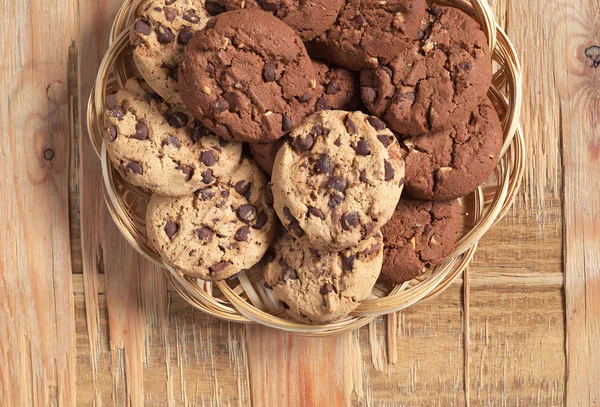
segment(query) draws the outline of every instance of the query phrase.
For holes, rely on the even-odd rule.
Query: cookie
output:
[[[319,56],[324,58],[335,64],[349,69],[358,70],[365,68],[373,68],[389,62],[400,52],[406,49],[416,34],[418,30],[425,11],[425,0],[347,0],[341,10],[333,27],[323,34],[315,38],[312,45]]]
[[[284,143],[286,139],[282,138],[272,143],[254,143],[249,145],[251,153],[256,162],[267,174],[271,175],[272,173],[275,158],[279,150]]]
[[[210,186],[200,189],[193,194],[178,198],[153,195],[148,206],[146,218],[146,225],[149,242],[160,255],[163,261],[183,275],[206,280],[220,280],[228,278],[251,267],[261,259],[268,248],[274,236],[276,221],[275,215],[268,203],[265,177],[252,160],[244,159],[237,170],[229,176]]]
[[[303,41],[309,41],[323,33],[333,25],[344,2],[343,0],[318,0],[310,1],[288,0],[221,0],[220,2],[227,10],[248,9],[259,9],[272,14],[294,29]]]
[[[157,93],[171,103],[182,105],[177,85],[179,64],[183,61],[183,50],[195,31],[202,29],[211,17],[211,12],[216,13],[215,6],[219,7],[216,3],[208,2],[204,0],[149,0],[143,5],[132,28],[132,40],[138,44],[132,54],[137,67],[144,78]]]
[[[317,100],[315,110],[342,110],[351,111],[358,110],[360,103],[360,90],[358,76],[356,73],[340,67],[330,66],[323,62],[314,60],[313,62],[317,76],[321,96]]]
[[[180,69],[179,83],[183,101],[190,111],[220,136],[248,142],[273,142],[296,126],[312,111],[316,94],[316,75],[311,61],[301,40],[290,27],[270,14],[256,10],[240,10],[225,13],[213,18],[205,28],[194,36],[185,50],[185,60]]]
[[[358,247],[337,252],[315,250],[306,239],[297,239],[286,233],[277,239],[272,252],[268,253],[263,262],[267,263],[264,269],[265,282],[272,287],[274,294],[280,301],[281,306],[293,317],[303,322],[313,324],[323,324],[335,321],[346,316],[368,297],[380,273],[383,257],[383,241],[381,233],[377,232]]]
[[[371,113],[383,119],[391,129],[405,136],[412,136],[445,129],[450,125],[462,121],[479,103],[485,96],[492,79],[491,61],[487,40],[478,23],[460,10],[449,7],[432,6],[428,11],[429,19],[425,20],[424,25],[409,48],[404,51],[388,64],[369,70],[363,70],[360,75],[361,89],[361,98]]]
[[[382,228],[384,243],[384,258],[380,279],[395,284],[399,284],[413,279],[442,262],[452,251],[457,240],[462,221],[460,207],[458,200],[442,201],[425,201],[407,198],[402,198],[399,203],[394,214],[387,224]]]
[[[274,206],[281,221],[295,237],[306,236],[314,247],[340,250],[359,245],[361,241],[371,236],[392,216],[402,190],[404,167],[398,142],[392,133],[381,120],[359,112],[323,111],[311,116],[290,133],[288,142],[281,147],[275,159],[272,178]]]
[[[229,174],[239,163],[242,151],[241,143],[222,139],[213,134],[198,121],[191,118],[183,109],[168,103],[150,89],[146,83],[138,79],[129,79],[124,88],[118,91],[116,96],[117,104],[106,111],[107,122],[108,126],[104,133],[107,149],[113,164],[127,181],[134,185],[162,195],[179,196],[189,194],[197,189],[211,184],[218,178]]]
[[[436,132],[404,140],[403,145],[403,153],[406,165],[405,190],[413,197],[429,200],[446,200],[464,196],[472,192],[489,177],[498,162],[503,142],[502,127],[497,113],[487,98],[481,105],[459,124],[440,132]]]

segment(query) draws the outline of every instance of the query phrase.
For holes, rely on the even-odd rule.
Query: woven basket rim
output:
[[[304,335],[319,336],[335,334],[355,329],[368,323],[378,316],[403,309],[424,299],[436,297],[458,278],[473,258],[479,239],[509,211],[516,197],[523,176],[525,164],[525,146],[523,133],[518,121],[522,102],[522,89],[520,65],[514,48],[505,32],[497,25],[493,12],[485,0],[437,0],[439,4],[454,6],[464,11],[479,21],[488,39],[493,59],[500,67],[494,74],[489,96],[503,118],[504,141],[501,158],[495,171],[496,185],[485,190],[481,186],[473,193],[473,227],[460,241],[446,262],[429,275],[413,284],[409,282],[395,287],[384,296],[367,299],[348,318],[326,325],[308,325],[280,316],[281,312],[267,311],[254,289],[253,284],[246,276],[240,276],[238,285],[234,289],[226,282],[203,282],[179,275],[162,262],[156,253],[147,247],[143,234],[130,218],[128,202],[119,193],[119,188],[127,183],[113,169],[102,139],[103,115],[107,90],[123,86],[125,78],[129,77],[126,65],[119,60],[129,47],[129,30],[132,23],[135,10],[143,0],[126,0],[117,15],[111,30],[111,43],[99,68],[95,85],[90,95],[88,106],[88,131],[92,144],[102,163],[104,197],[110,213],[122,234],[137,251],[150,261],[165,269],[166,274],[178,293],[194,307],[219,318],[238,323],[258,323],[282,330],[294,332]],[[144,198],[147,194],[130,186],[126,185],[128,193]],[[215,289],[221,293],[219,297],[212,296]]]

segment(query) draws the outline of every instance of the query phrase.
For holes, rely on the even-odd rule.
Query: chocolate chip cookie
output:
[[[139,79],[129,79],[124,89],[117,91],[117,105],[106,110],[107,126],[104,134],[107,148],[112,162],[124,178],[132,184],[162,195],[179,196],[189,194],[199,188],[212,184],[216,178],[229,174],[239,163],[242,151],[241,143],[222,139],[216,136],[198,121],[193,119],[181,108],[167,103],[157,94],[152,91],[146,83]]]
[[[404,166],[398,142],[392,133],[381,120],[359,112],[323,111],[311,116],[290,133],[289,140],[279,151],[276,157],[272,177],[274,206],[281,221],[295,237],[306,236],[314,247],[340,250],[359,245],[361,241],[373,235],[392,215],[401,194],[404,174]]]
[[[449,7],[432,6],[428,11],[428,18],[411,45],[388,64],[361,72],[361,97],[370,112],[383,119],[391,129],[405,136],[413,136],[432,131],[442,130],[452,124],[462,121],[479,103],[485,96],[491,82],[491,60],[486,38],[478,23],[460,10]]]
[[[179,64],[183,61],[183,50],[191,38],[194,32],[203,28],[211,16],[211,11],[216,12],[214,8],[218,4],[201,0],[151,0],[145,2],[142,6],[132,29],[132,40],[138,44],[133,53],[134,60],[141,74],[156,92],[168,101],[175,104],[182,105],[177,84]]]
[[[429,200],[446,200],[464,196],[473,191],[489,177],[498,162],[503,141],[502,127],[497,113],[488,98],[460,123],[446,130],[427,134],[409,139],[403,140],[403,153],[406,163],[405,190],[414,197]]]
[[[332,66],[320,61],[312,60],[317,74],[319,94],[316,104],[316,110],[342,110],[351,111],[358,110],[360,103],[360,90],[358,76],[356,73],[340,67]]]
[[[315,39],[312,45],[319,56],[324,58],[337,65],[354,70],[359,70],[365,68],[373,68],[389,62],[400,52],[406,49],[416,34],[425,13],[425,0],[347,0],[341,10],[333,27]]]
[[[262,258],[274,236],[276,221],[274,212],[268,204],[265,177],[252,160],[244,159],[237,170],[229,176],[210,186],[200,189],[193,194],[177,198],[153,195],[148,206],[146,219],[147,231],[150,244],[157,250],[164,262],[168,264],[183,275],[206,280],[222,280],[250,268]]]
[[[264,278],[267,284],[271,286],[282,307],[293,317],[303,322],[313,324],[325,324],[345,317],[369,296],[380,272],[383,258],[383,244],[381,232],[379,231],[356,248],[335,252],[317,250],[311,247],[310,242],[304,238],[296,239],[286,232],[276,241],[272,250],[265,258]]]
[[[190,111],[220,136],[248,142],[273,142],[299,124],[313,108],[317,81],[312,63],[301,40],[291,28],[270,14],[257,10],[240,10],[225,13],[213,18],[204,29],[196,34],[185,49],[185,60],[180,70],[179,83],[183,101]]]
[[[219,0],[227,10],[248,9],[259,9],[272,14],[294,29],[303,41],[309,41],[323,33],[333,25],[344,2],[343,0],[315,0],[311,1],[289,0]]]
[[[249,145],[251,154],[257,163],[267,174],[271,175],[272,173],[275,158],[278,152],[281,147],[285,142],[285,138],[283,138],[271,143],[254,143]]]
[[[382,229],[384,244],[384,259],[380,278],[390,283],[399,284],[411,280],[441,263],[452,251],[457,240],[462,221],[460,207],[458,200],[442,201],[425,201],[407,198],[402,198],[399,203],[394,214],[390,220]]]

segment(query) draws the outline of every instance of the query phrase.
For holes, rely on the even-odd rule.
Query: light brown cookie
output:
[[[359,247],[338,252],[322,251],[311,248],[311,243],[304,238],[298,239],[292,237],[289,233],[285,233],[275,242],[272,253],[269,253],[262,263],[266,263],[264,270],[265,282],[271,286],[275,295],[290,315],[303,322],[313,324],[323,324],[335,321],[346,316],[368,297],[380,273],[383,257],[383,244],[381,232],[376,232],[373,236],[364,241]]]
[[[322,111],[311,116],[290,133],[289,140],[279,151],[276,157],[272,177],[274,206],[281,221],[295,237],[306,236],[314,247],[339,250],[359,245],[361,241],[375,233],[392,215],[401,194],[404,174],[404,163],[401,157],[399,144],[390,130],[378,119],[360,112]]]
[[[173,106],[165,102],[140,79],[129,79],[125,88],[118,91],[116,105],[106,111],[108,126],[105,131],[106,146],[113,164],[125,179],[134,185],[162,195],[177,196],[189,194],[197,189],[213,183],[216,178],[226,176],[238,165],[242,150],[241,143],[221,139],[208,130],[199,122],[194,120],[181,108]]]
[[[266,191],[267,184],[264,175],[252,160],[244,159],[234,173],[215,184],[199,190],[192,195],[176,198],[153,195],[147,208],[146,226],[150,244],[157,250],[164,262],[168,264],[183,275],[208,280],[221,280],[232,276],[251,267],[261,259],[268,248],[273,238],[276,224],[275,214],[268,202]]]

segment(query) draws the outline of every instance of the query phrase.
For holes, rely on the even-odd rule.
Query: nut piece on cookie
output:
[[[203,28],[214,13],[218,11],[215,6],[220,7],[215,3],[202,0],[148,0],[138,10],[137,19],[132,28],[131,35],[132,42],[137,44],[133,53],[133,57],[137,67],[144,78],[155,91],[166,100],[171,103],[182,105],[177,83],[179,65],[183,60],[183,50],[195,32]]]
[[[334,25],[325,33],[315,38],[311,45],[319,56],[347,69],[358,70],[365,68],[374,68],[381,64],[388,63],[400,52],[407,48],[412,40],[416,35],[425,12],[425,0],[347,0],[341,10]]]
[[[372,235],[391,218],[401,194],[404,174],[404,166],[398,141],[381,120],[361,112],[323,111],[311,116],[290,133],[288,141],[278,152],[273,169],[272,181],[275,210],[285,227],[296,237],[306,236],[314,247],[338,250],[356,246]]]
[[[426,134],[402,141],[403,153],[406,165],[405,189],[412,197],[428,200],[447,200],[467,195],[476,189],[490,176],[499,161],[503,140],[502,128],[499,116],[487,97],[484,102],[459,123],[446,130]]]
[[[452,251],[457,240],[462,223],[459,200],[441,201],[425,201],[407,198],[402,198],[399,203],[394,214],[390,220],[382,229],[384,244],[384,259],[380,279],[397,285],[413,279],[441,263]]]
[[[276,225],[276,216],[269,203],[266,180],[263,173],[252,160],[244,159],[236,171],[213,185],[200,189],[193,194],[178,198],[153,195],[148,206],[146,218],[146,226],[150,244],[159,254],[164,262],[183,275],[206,280],[223,280],[249,268],[258,263],[267,250],[273,239]]]
[[[368,297],[380,273],[383,257],[383,241],[381,233],[377,231],[373,236],[367,239],[358,247],[337,252],[315,250],[305,238],[297,239],[285,231],[276,241],[269,256],[265,260],[264,277],[266,282],[273,290],[281,305],[291,316],[300,321],[311,324],[324,324],[338,320],[346,316]]]
[[[492,79],[490,54],[486,38],[478,23],[460,10],[450,7],[433,6],[428,11],[429,19],[424,20],[423,26],[410,46],[389,63],[376,68],[363,70],[360,75],[361,89],[361,98],[371,113],[383,119],[391,129],[405,136],[414,136],[428,132],[442,130],[465,119],[486,95]]]
[[[316,75],[312,63],[301,40],[289,26],[271,15],[258,10],[239,10],[225,13],[213,18],[202,31],[196,33],[185,49],[185,60],[180,69],[179,84],[183,101],[192,114],[220,136],[246,142],[271,142],[278,139],[300,123],[314,109]]]
[[[118,91],[116,96],[117,104],[106,110],[106,128],[104,133],[107,149],[114,166],[127,181],[134,185],[161,195],[178,196],[189,194],[199,188],[212,184],[216,179],[227,175],[239,164],[242,151],[241,143],[220,139],[181,108],[167,103],[144,82],[139,79],[130,79],[126,84],[125,88]]]

